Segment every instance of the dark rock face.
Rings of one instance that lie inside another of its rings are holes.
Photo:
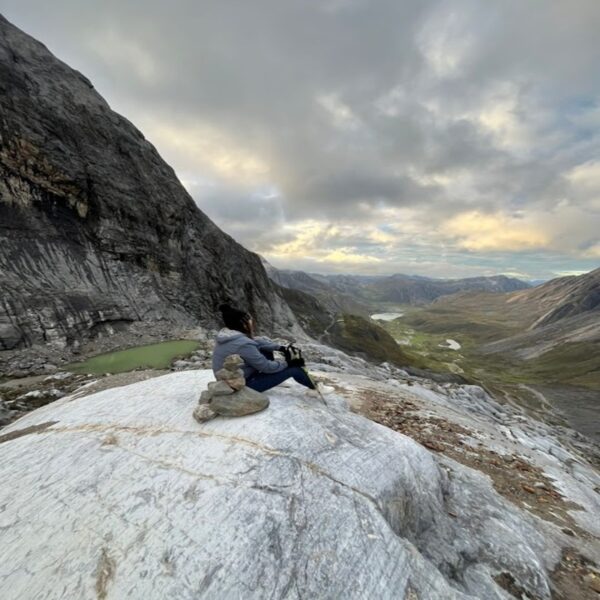
[[[534,289],[530,295],[532,301],[536,302],[541,306],[551,305],[551,309],[546,312],[534,323],[533,327],[537,328],[560,321],[567,318],[594,312],[600,313],[600,268],[579,276],[564,277],[552,280]],[[598,314],[595,318],[600,318]]]
[[[41,44],[0,18],[0,350],[52,342],[59,347],[106,330],[111,331],[136,321],[217,325],[216,306],[227,297],[253,311],[263,331],[286,330],[296,323],[291,312],[268,279],[258,256],[244,249],[202,214],[158,152],[130,122],[112,111],[86,78],[57,59]]]

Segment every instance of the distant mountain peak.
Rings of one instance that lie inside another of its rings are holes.
[[[436,279],[415,275],[407,275],[399,273],[391,275],[372,276],[344,274],[326,275],[290,270],[280,270],[271,266],[268,272],[272,279],[284,287],[315,294],[322,293],[327,295],[329,299],[337,298],[338,303],[343,304],[349,300],[367,305],[374,302],[394,302],[404,304],[421,304],[431,302],[442,296],[465,291],[479,291],[504,292],[530,288],[529,284],[520,280],[503,275],[473,277],[461,279]]]

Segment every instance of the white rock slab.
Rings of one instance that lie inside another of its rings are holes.
[[[0,432],[0,597],[4,600],[72,598],[213,598],[346,598],[506,598],[491,576],[507,569],[521,586],[540,598],[549,598],[548,574],[560,552],[536,519],[523,514],[496,494],[486,477],[453,463],[450,467],[408,438],[344,410],[331,409],[305,395],[297,384],[269,392],[271,406],[260,414],[239,418],[218,418],[201,426],[191,418],[199,393],[213,377],[210,371],[185,371],[76,399],[65,398],[32,413]]]

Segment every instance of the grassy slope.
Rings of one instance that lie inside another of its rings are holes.
[[[536,380],[555,383],[569,383],[575,385],[579,385],[600,391],[600,347],[597,343],[585,342],[563,344],[561,348],[554,348],[540,357],[521,363],[519,370],[525,376],[530,376]]]
[[[329,334],[332,343],[337,347],[351,353],[363,354],[367,358],[382,362],[388,361],[400,366],[410,365],[417,366],[424,366],[418,357],[416,365],[412,357],[408,356],[387,331],[376,324],[356,315],[342,315],[330,329]]]
[[[317,339],[321,339],[325,334],[327,342],[333,346],[353,354],[358,354],[369,360],[380,362],[388,361],[403,366],[410,364],[414,366],[422,366],[419,356],[414,361],[406,356],[390,334],[384,329],[359,315],[341,314],[336,314],[327,308],[319,298],[298,290],[280,287],[280,291],[307,333]]]
[[[310,335],[318,339],[323,333],[331,321],[331,317],[325,307],[320,303],[318,299],[307,293],[289,288],[279,287],[280,292],[298,319],[305,331]]]
[[[441,305],[433,304],[426,307],[397,307],[405,316],[383,325],[395,339],[410,341],[409,352],[422,356],[431,370],[451,370],[464,373],[467,378],[493,387],[502,386],[517,386],[521,384],[569,384],[600,390],[600,347],[597,343],[581,342],[564,344],[536,358],[526,361],[509,354],[483,354],[478,351],[480,344],[514,335],[522,331],[527,324],[529,315],[507,314],[498,300],[481,305],[481,298],[474,298],[465,303],[463,298],[460,304],[455,301]],[[439,347],[448,337],[462,344],[460,350],[455,351]]]
[[[524,395],[522,384],[557,384],[579,386],[600,391],[600,348],[597,343],[583,342],[564,344],[534,359],[524,361],[508,353],[483,354],[478,349],[481,345],[522,333],[539,315],[540,307],[538,303],[525,302],[527,291],[508,294],[472,293],[458,294],[426,306],[417,307],[387,303],[375,303],[372,312],[401,312],[405,316],[390,322],[373,322],[358,316],[342,315],[343,325],[338,323],[330,329],[330,344],[380,362],[387,360],[403,366],[409,365],[438,372],[450,372],[462,374],[467,379],[503,393],[508,390],[513,395]],[[311,295],[285,290],[286,299],[311,334],[317,337],[325,331],[332,318]],[[457,351],[444,347],[447,338],[455,339],[462,347]],[[390,336],[383,336],[381,330],[386,329]],[[407,343],[399,346],[394,340]]]

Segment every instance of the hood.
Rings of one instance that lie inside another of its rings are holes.
[[[218,333],[216,337],[216,343],[224,343],[240,337],[248,337],[243,333],[236,330],[232,330],[228,328],[222,328]]]

